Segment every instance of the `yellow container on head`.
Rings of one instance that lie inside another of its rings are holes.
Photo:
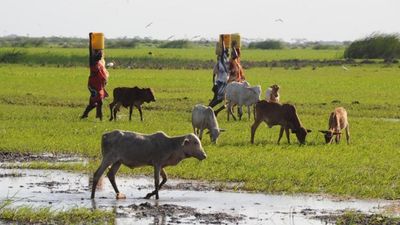
[[[231,46],[231,35],[229,34],[221,34],[219,40],[220,45],[222,45],[223,42],[225,46],[225,48],[230,48]]]
[[[239,33],[234,33],[236,34],[231,34],[231,46],[237,48],[241,48],[241,38]]]
[[[97,33],[93,32],[92,34],[91,32],[91,43],[92,49],[97,50],[105,49],[104,48],[104,34],[102,33]]]

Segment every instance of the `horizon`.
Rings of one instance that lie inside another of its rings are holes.
[[[0,37],[12,35],[35,37],[58,37],[87,38],[88,32],[103,32],[106,38],[112,39],[116,38],[133,37],[150,38],[154,40],[196,40],[203,38],[210,40],[216,40],[221,33],[240,33],[244,39],[255,40],[264,40],[268,39],[279,40],[290,43],[298,40],[338,42],[352,41],[366,37],[374,33],[398,34],[400,30],[399,26],[392,21],[400,21],[400,15],[397,11],[400,6],[400,1],[392,0],[327,0],[322,2],[317,0],[306,0],[302,1],[290,0],[250,0],[244,4],[238,0],[225,0],[217,1],[205,0],[200,2],[179,0],[164,1],[150,0],[88,0],[84,1],[74,0],[67,1],[55,0],[3,0],[0,12]],[[17,15],[19,20],[10,19]]]

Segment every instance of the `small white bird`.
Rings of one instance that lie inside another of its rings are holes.
[[[342,69],[347,70],[345,71],[349,71],[349,69],[343,65],[342,64]]]

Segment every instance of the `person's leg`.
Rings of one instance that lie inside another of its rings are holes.
[[[102,120],[103,115],[102,112],[102,100],[100,100],[97,102],[96,109],[96,118],[99,118],[101,122]]]

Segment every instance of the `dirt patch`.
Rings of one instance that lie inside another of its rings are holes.
[[[31,153],[9,152],[0,152],[0,162],[24,162],[35,161],[56,162],[72,162],[81,161],[85,160],[81,157],[73,155],[63,154],[54,154],[50,153],[36,154]]]
[[[129,205],[127,208],[133,211],[136,217],[140,218],[158,217],[160,216],[170,218],[170,223],[178,223],[183,220],[186,220],[194,223],[213,224],[228,224],[237,223],[246,217],[243,215],[235,216],[227,214],[222,212],[212,213],[202,213],[198,212],[195,208],[190,207],[171,204],[155,205],[154,205],[147,202],[136,205],[136,204]]]

